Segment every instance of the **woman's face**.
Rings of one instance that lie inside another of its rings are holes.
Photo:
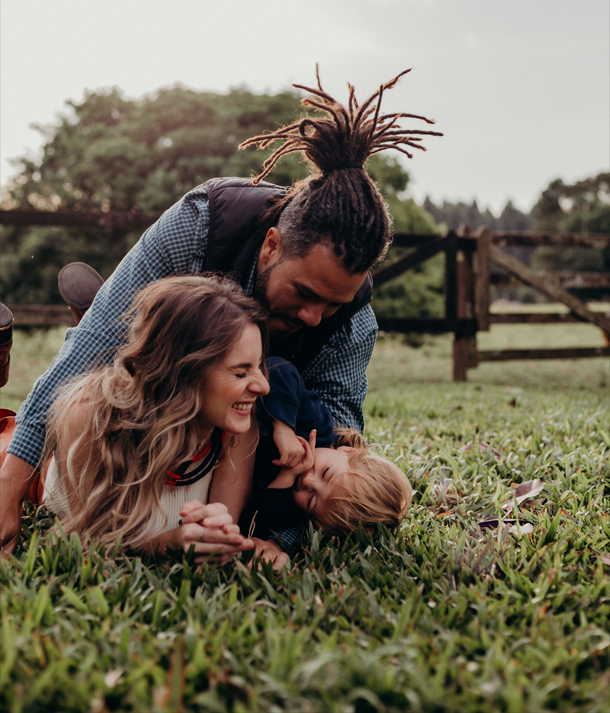
[[[218,427],[234,434],[240,434],[248,431],[251,424],[251,412],[257,397],[266,395],[270,389],[262,370],[262,344],[260,330],[256,325],[249,324],[243,330],[240,336],[222,360],[210,373],[205,383],[203,408],[198,415],[202,431]]]

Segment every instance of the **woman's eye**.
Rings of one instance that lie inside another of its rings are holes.
[[[240,373],[236,374],[236,377],[242,379],[246,377],[246,373]]]

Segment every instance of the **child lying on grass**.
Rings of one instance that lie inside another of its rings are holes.
[[[367,531],[376,532],[377,522],[395,529],[404,518],[412,497],[411,486],[405,474],[393,463],[370,451],[361,435],[353,429],[333,429],[331,414],[315,392],[306,390],[300,375],[293,365],[277,357],[267,359],[270,393],[257,405],[260,436],[254,472],[254,493],[240,520],[241,531],[251,537],[267,538],[276,533],[305,524],[308,519],[329,535],[346,534],[357,529],[360,523]]]

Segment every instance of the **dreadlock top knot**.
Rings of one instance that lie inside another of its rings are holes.
[[[356,99],[354,86],[348,84],[349,100],[347,109],[322,89],[317,65],[318,89],[295,84],[295,88],[306,90],[315,96],[303,99],[301,104],[327,115],[311,117],[306,116],[275,132],[252,137],[239,145],[240,150],[255,144],[264,150],[280,139],[284,143],[264,161],[261,173],[252,180],[256,185],[272,171],[280,158],[292,152],[301,152],[309,164],[313,174],[299,183],[271,209],[267,219],[277,222],[284,209],[300,194],[303,199],[299,204],[298,216],[291,217],[288,237],[278,224],[288,250],[301,255],[317,242],[331,242],[335,256],[341,258],[345,267],[354,272],[365,272],[384,256],[390,243],[390,220],[383,198],[364,168],[369,156],[391,147],[412,158],[406,147],[425,150],[421,143],[423,135],[443,136],[438,131],[403,129],[397,124],[401,118],[419,119],[431,125],[436,122],[423,116],[407,113],[379,114],[384,91],[393,88],[401,77],[412,70],[406,70],[384,84],[360,106]]]

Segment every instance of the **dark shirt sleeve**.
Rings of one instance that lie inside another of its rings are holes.
[[[270,393],[262,399],[261,417],[265,422],[270,436],[272,432],[272,423],[274,419],[282,421],[292,428],[300,436],[308,440],[311,430],[316,429],[317,433],[317,446],[322,447],[329,447],[333,439],[333,420],[329,409],[322,403],[318,394],[305,388],[303,380],[295,366],[280,357],[272,357],[267,360],[268,375],[270,387]]]
[[[282,489],[276,488],[267,488],[265,484],[260,484],[254,487],[251,497],[244,510],[239,523],[242,534],[265,539],[283,531],[289,530],[302,526],[307,520],[306,514],[295,505],[291,488]]]

